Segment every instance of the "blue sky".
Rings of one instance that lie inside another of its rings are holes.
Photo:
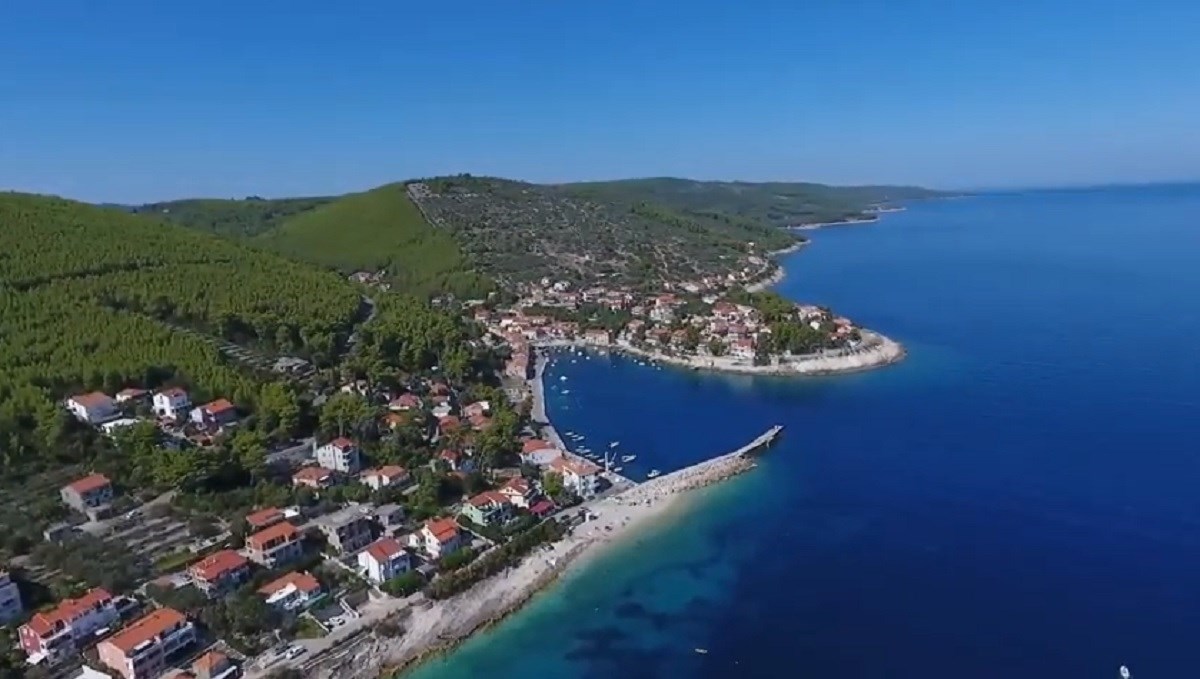
[[[0,21],[0,188],[47,192],[89,200],[129,202],[192,196],[297,195],[351,191],[415,176],[462,172],[549,181],[668,175],[727,179],[913,183],[943,187],[1015,186],[1200,179],[1200,3],[1177,0],[992,0],[833,0],[660,2],[653,0],[463,0],[456,3],[267,1],[6,0]]]

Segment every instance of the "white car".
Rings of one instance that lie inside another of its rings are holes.
[[[287,650],[286,655],[287,660],[294,659],[302,655],[307,652],[307,649],[302,646],[292,646]]]

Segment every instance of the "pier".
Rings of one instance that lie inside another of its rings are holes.
[[[754,457],[777,440],[783,429],[782,425],[775,425],[748,443],[735,450],[642,482],[616,496],[623,500],[640,501],[668,495],[713,483],[749,470],[755,466]]]

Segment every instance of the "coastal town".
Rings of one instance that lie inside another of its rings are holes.
[[[762,289],[783,275],[774,260],[750,255],[733,274],[673,284],[652,292],[550,279],[521,285],[516,294],[462,304],[460,322],[472,327],[465,344],[490,371],[475,379],[455,378],[435,365],[418,372],[384,374],[349,366],[340,383],[313,382],[313,371],[295,375],[314,418],[302,425],[281,403],[279,412],[247,406],[244,395],[197,392],[182,381],[150,387],[144,382],[70,394],[59,403],[68,428],[129,460],[116,477],[89,468],[29,501],[58,503],[57,520],[0,574],[0,619],[10,624],[13,653],[28,676],[132,679],[327,676],[363,676],[418,661],[504,616],[584,556],[664,512],[683,492],[751,469],[754,454],[781,433],[776,426],[737,450],[681,470],[651,470],[635,480],[622,472],[627,455],[615,447],[591,450],[577,433],[555,431],[546,413],[542,380],[548,352],[558,349],[632,353],[644,360],[695,369],[767,374],[819,374],[888,365],[904,355],[898,345],[821,306],[790,302]],[[290,417],[293,438],[263,437],[265,417],[279,432]],[[349,277],[354,284],[387,293],[373,276],[360,272]],[[229,473],[239,480],[220,492],[207,491]]]

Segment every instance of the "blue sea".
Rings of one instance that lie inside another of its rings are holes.
[[[535,599],[527,608],[452,654],[413,673],[418,679],[513,678],[919,677],[928,679],[1117,677],[1120,664],[1128,665],[1136,679],[1200,677],[1200,187],[1151,187],[990,195],[917,204],[874,225],[817,230],[811,246],[789,257],[779,292],[799,301],[823,303],[906,344],[911,354],[899,365],[869,373],[810,379],[723,376],[641,365],[629,358],[560,356],[548,373],[550,415],[560,429],[580,432],[594,451],[619,440],[618,451],[639,456],[626,470],[637,477],[653,467],[666,471],[740,446],[776,422],[786,425],[784,437],[754,472],[697,494],[688,511],[639,535]]]

